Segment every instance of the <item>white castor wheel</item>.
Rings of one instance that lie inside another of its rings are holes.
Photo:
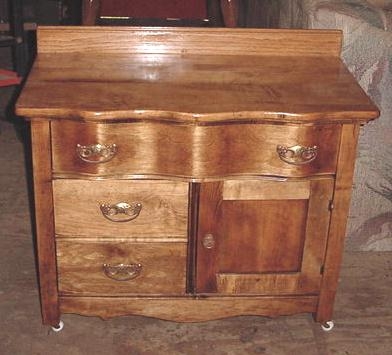
[[[61,319],[57,327],[51,327],[54,332],[59,332],[63,329],[64,325],[64,323]]]
[[[332,320],[330,321],[325,322],[325,324],[322,324],[321,327],[323,331],[327,332],[331,331],[334,327],[334,323]]]

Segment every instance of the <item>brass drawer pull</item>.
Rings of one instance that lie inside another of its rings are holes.
[[[298,165],[308,164],[314,160],[317,156],[318,150],[318,146],[308,147],[298,145],[290,147],[283,146],[278,144],[277,148],[277,152],[280,159],[289,164]]]
[[[119,264],[115,265],[107,264],[103,264],[103,270],[105,275],[110,278],[117,281],[126,281],[134,279],[140,275],[142,270],[142,264],[138,263],[133,263],[131,264]]]
[[[137,202],[129,204],[125,202],[121,202],[116,204],[111,204],[103,203],[100,205],[100,209],[104,217],[114,222],[127,222],[132,220],[138,217],[140,213],[142,208],[142,204]],[[123,215],[127,216],[124,219]]]
[[[84,146],[77,143],[76,150],[79,158],[85,162],[94,164],[108,162],[114,157],[117,152],[117,148],[116,144],[101,144],[97,143],[99,144],[95,144]]]

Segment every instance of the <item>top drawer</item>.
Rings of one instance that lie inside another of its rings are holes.
[[[200,179],[247,175],[267,175],[289,177],[301,177],[313,175],[334,174],[336,167],[337,156],[341,125],[307,125],[233,124],[206,126],[145,122],[117,123],[100,124],[68,121],[56,121],[51,124],[53,159],[53,169],[56,174],[83,174],[103,176],[139,175],[150,176],[173,176]]]

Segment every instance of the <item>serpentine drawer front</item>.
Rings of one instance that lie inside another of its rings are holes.
[[[169,125],[158,123],[125,123],[107,124],[81,123],[69,121],[52,122],[53,166],[54,172],[58,174],[82,173],[92,175],[114,175],[118,174],[131,175],[152,174],[160,176],[173,175],[197,178],[252,174],[256,175],[265,174],[292,177],[335,173],[340,132],[340,125],[315,125],[309,126],[293,125],[289,126],[260,124],[233,124],[222,126],[199,126]]]
[[[378,117],[378,111],[339,59],[342,37],[339,31],[242,30],[206,28],[43,27],[38,29],[38,53],[36,61],[17,104],[16,112],[31,121],[37,250],[43,323],[62,329],[61,313],[72,313],[107,318],[124,315],[140,315],[178,321],[202,321],[240,315],[276,316],[308,312],[327,329],[331,329],[334,299],[338,282],[360,125]]]

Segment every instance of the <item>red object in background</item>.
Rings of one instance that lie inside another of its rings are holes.
[[[206,0],[153,0],[149,1],[145,0],[101,0],[101,5],[100,16],[109,17],[120,17],[143,18],[150,18],[165,19],[169,18],[192,19],[203,19],[207,18],[207,9]]]
[[[17,76],[17,74],[16,72],[0,69],[0,87],[5,86],[16,85],[20,84],[21,80],[21,78]]]

